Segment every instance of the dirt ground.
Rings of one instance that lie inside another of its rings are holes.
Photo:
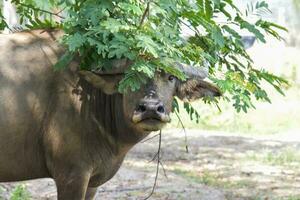
[[[189,130],[187,134],[188,140],[189,154],[185,150],[184,133],[180,130],[163,131],[162,142],[162,162],[167,176],[161,168],[155,192],[150,199],[164,200],[186,199],[195,200],[227,200],[250,199],[257,200],[282,199],[293,200],[300,199],[300,139],[299,134],[291,132],[282,136],[244,137],[227,133],[205,132],[198,130]],[[156,168],[156,162],[150,162],[157,151],[158,137],[151,140],[138,144],[130,151],[118,173],[107,183],[99,188],[96,199],[144,199],[151,191],[155,176]],[[53,181],[48,179],[23,182],[31,195],[32,199],[44,200],[49,199],[56,199],[55,195],[56,189]],[[1,190],[0,199],[8,199],[11,192],[19,183],[0,184]]]

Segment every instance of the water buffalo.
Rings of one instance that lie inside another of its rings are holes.
[[[36,31],[16,33],[9,35],[0,35],[0,182],[20,181],[39,178],[50,177],[54,179],[57,187],[59,200],[72,200],[93,199],[97,187],[109,180],[118,170],[126,154],[133,146],[144,138],[152,131],[156,131],[162,128],[170,119],[173,97],[176,96],[186,101],[193,100],[206,96],[219,96],[220,92],[218,88],[204,81],[206,73],[191,67],[181,67],[189,78],[185,81],[180,81],[173,76],[163,72],[156,72],[155,77],[142,87],[139,91],[122,94],[117,92],[117,84],[121,80],[123,71],[132,63],[124,59],[111,61],[112,71],[78,71],[79,60],[75,59],[66,70],[54,71],[52,66],[54,65],[65,49],[55,40],[63,34],[59,31],[50,32],[37,30]]]

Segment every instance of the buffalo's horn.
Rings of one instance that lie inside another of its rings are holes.
[[[124,74],[125,70],[132,64],[134,63],[128,59],[115,59],[113,60],[109,60],[104,62],[104,66],[106,66],[101,68],[101,69],[92,70],[93,73],[101,75],[111,75],[120,74]]]
[[[93,73],[101,75],[106,75],[123,74],[128,67],[133,64],[133,61],[132,61],[128,59],[113,59],[115,60],[110,60],[105,62],[104,65],[105,67],[100,68],[102,69],[92,70]],[[190,78],[194,78],[203,79],[207,77],[208,75],[208,66],[206,63],[205,67],[201,68],[196,67],[181,63],[177,62],[175,63],[179,70],[183,71],[185,75],[186,75]]]
[[[181,63],[176,62],[176,66],[186,75],[190,78],[205,79],[207,76],[208,78],[208,64],[206,63],[205,62],[204,67],[200,68],[201,67],[196,67],[189,65]]]

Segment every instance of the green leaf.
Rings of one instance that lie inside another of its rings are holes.
[[[128,3],[122,2],[117,5],[122,9],[127,12],[131,12],[136,15],[142,15],[143,13],[140,7],[136,5]]]
[[[74,58],[74,54],[70,52],[66,51],[68,52],[65,52],[65,53],[54,66],[54,69],[57,70],[61,70],[67,67],[69,64],[73,59]]]
[[[220,28],[219,27],[215,27],[211,30],[212,38],[216,44],[220,46],[220,48],[223,48],[225,44],[225,40],[223,36]]]
[[[235,30],[231,28],[227,25],[223,25],[222,28],[227,32],[237,39],[240,39],[238,40],[242,39],[242,38],[239,33],[235,31]]]
[[[137,46],[138,48],[142,48],[143,50],[143,52],[151,54],[154,58],[158,58],[159,57],[158,52],[159,47],[154,41],[152,38],[146,35],[140,35],[136,37],[137,41],[138,41]]]
[[[250,32],[254,34],[261,42],[266,43],[265,37],[264,36],[256,26],[244,20],[239,16],[238,15],[235,19],[235,21],[239,22],[240,24],[241,29],[246,29]]]
[[[65,42],[67,42],[65,43],[69,46],[69,50],[72,52],[75,52],[76,51],[85,44],[86,40],[86,38],[82,35],[78,33],[73,34],[75,35],[71,35],[67,37]]]

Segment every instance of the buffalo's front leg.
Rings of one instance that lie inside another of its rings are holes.
[[[97,187],[88,187],[87,190],[85,198],[85,200],[94,200],[95,195],[97,191]]]
[[[80,176],[75,176],[67,178],[56,178],[55,180],[57,187],[58,200],[84,200],[86,195],[88,185],[90,177],[89,175],[78,175]]]

